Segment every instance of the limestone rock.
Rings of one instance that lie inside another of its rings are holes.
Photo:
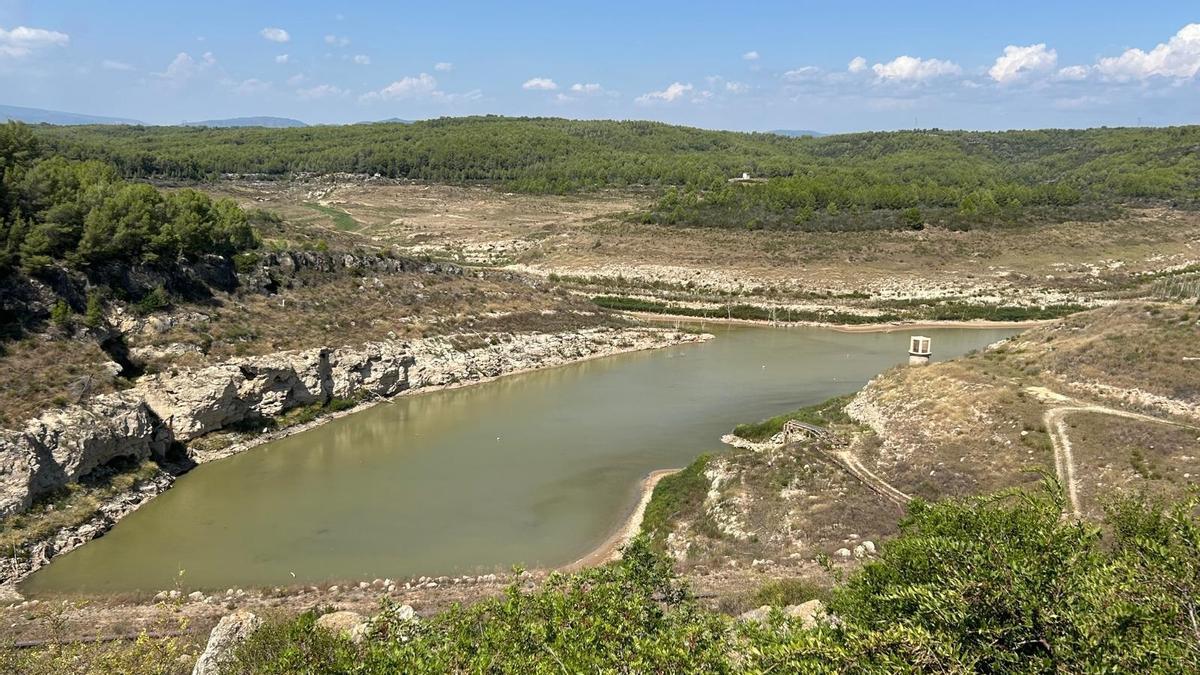
[[[183,371],[178,374],[145,378],[137,389],[149,407],[172,431],[178,440],[187,441],[245,419],[250,407],[240,398],[239,393],[246,380],[241,368],[235,363],[226,363],[193,371]]]
[[[803,627],[807,629],[815,627],[818,623],[827,617],[826,609],[823,603],[819,600],[813,599],[798,605],[790,605],[784,608],[784,613],[788,616],[800,620]]]
[[[254,614],[244,610],[240,610],[222,618],[211,632],[208,643],[193,668],[192,675],[219,675],[223,667],[231,661],[234,651],[240,643],[246,640],[263,622]]]
[[[766,623],[771,613],[771,607],[768,605],[764,605],[743,613],[737,618],[741,621],[750,622]]]
[[[324,629],[336,635],[347,637],[353,642],[358,643],[365,639],[369,624],[363,616],[353,611],[338,611],[323,615],[316,620],[316,626]]]
[[[329,396],[329,379],[328,349],[312,349],[299,352],[286,352],[248,359],[238,362],[246,381],[238,387],[238,395],[248,409],[263,417],[272,417],[292,407],[324,402]]]
[[[161,432],[152,413],[136,396],[121,393],[95,397],[85,404],[47,412],[27,425],[25,433],[33,442],[44,448],[62,473],[63,482],[74,481],[102,465],[118,457],[129,457],[140,460],[163,455],[169,444],[169,437]]]
[[[33,492],[33,483],[41,461],[28,437],[20,433],[0,430],[0,516],[6,516],[26,510],[31,504]]]
[[[414,364],[414,356],[408,352],[406,343],[388,342],[367,343],[359,348],[341,348],[333,351],[329,358],[329,386],[332,397],[351,399],[364,395],[377,396],[390,396],[410,387],[409,368]]]

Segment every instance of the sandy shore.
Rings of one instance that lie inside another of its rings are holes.
[[[619,558],[620,549],[635,537],[640,531],[646,509],[653,495],[654,489],[663,478],[677,473],[683,469],[666,469],[653,471],[642,481],[640,498],[632,511],[616,531],[594,550],[574,562],[559,568],[562,571],[569,572],[605,563]]]
[[[628,316],[647,321],[767,326],[779,328],[804,327],[818,327],[846,333],[867,333],[917,330],[921,329],[944,328],[989,329],[1000,328],[1029,328],[1054,323],[1060,319],[1013,321],[975,320],[965,321],[923,321],[858,324],[834,324],[815,322],[773,322],[765,320],[702,317],[630,311],[620,312]]]

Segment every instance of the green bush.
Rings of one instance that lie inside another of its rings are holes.
[[[825,426],[836,423],[847,423],[852,422],[844,411],[845,407],[853,398],[853,394],[835,397],[821,403],[777,416],[755,423],[738,424],[733,430],[733,434],[744,439],[757,442],[769,439],[783,430],[783,426],[791,419],[818,426]]]
[[[55,302],[51,309],[50,317],[53,324],[61,328],[69,328],[73,326],[74,320],[73,313],[69,305],[65,300],[60,299]]]
[[[134,304],[134,309],[137,314],[144,316],[160,311],[169,307],[171,303],[169,294],[161,285],[153,289]]]

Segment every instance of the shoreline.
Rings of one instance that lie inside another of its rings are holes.
[[[1046,319],[1014,321],[972,320],[889,322],[854,324],[835,324],[805,321],[784,322],[754,319],[721,318],[634,311],[620,311],[624,315],[643,320],[665,322],[708,323],[732,325],[749,325],[779,328],[792,328],[797,327],[820,328],[846,333],[869,333],[940,328],[991,329],[998,328],[1029,328],[1052,324],[1062,319]]]
[[[572,572],[610,562],[619,558],[619,550],[639,534],[646,510],[652,498],[655,488],[662,479],[680,472],[682,468],[653,470],[641,481],[639,499],[632,510],[606,539],[598,546],[582,557],[571,563],[558,567],[555,571]]]
[[[390,396],[379,396],[361,401],[350,408],[326,414],[307,422],[262,434],[250,439],[232,444],[222,449],[203,454],[204,459],[197,464],[202,464],[227,458],[265,444],[316,428],[334,420],[352,415],[405,396],[412,396],[485,384],[507,377],[558,368],[608,357],[693,344],[702,344],[716,338],[711,334],[704,333],[697,335],[695,340],[625,348],[617,347],[612,351],[592,354],[560,363],[523,368],[477,379],[458,381],[440,385],[432,385],[405,389]]]
[[[103,513],[103,506],[122,503],[131,493],[137,493],[142,484],[136,484],[129,492],[116,495],[101,506],[96,515],[79,525],[61,528],[45,538],[29,545],[30,555],[0,558],[0,564],[13,570],[0,584],[0,602],[15,603],[27,597],[18,588],[21,583],[35,572],[50,564],[57,557],[76,549],[101,536],[122,519],[174,485],[175,481],[200,465],[228,458],[273,441],[310,430],[337,419],[345,417],[406,395],[416,395],[483,384],[510,376],[555,368],[607,357],[691,344],[701,344],[715,338],[712,334],[694,334],[693,338],[627,346],[615,346],[610,349],[557,363],[520,368],[476,379],[461,380],[444,384],[408,388],[389,396],[375,395],[348,409],[329,413],[307,422],[276,430],[208,452],[200,451],[191,455],[195,465],[177,474],[170,474],[170,479],[124,512],[109,520]],[[57,548],[48,556],[40,552],[49,542],[65,540],[65,545]],[[660,331],[659,327],[648,327]]]

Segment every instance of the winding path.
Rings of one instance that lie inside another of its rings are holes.
[[[842,451],[826,451],[826,454],[834,458],[849,473],[863,483],[866,487],[882,497],[901,507],[905,506],[913,498],[899,490],[871,471],[850,451],[844,450]]]
[[[1078,491],[1072,445],[1068,434],[1067,415],[1079,413],[1096,413],[1192,429],[1197,427],[1153,416],[1131,412],[1094,404],[1086,404],[1043,387],[1030,387],[1025,390],[1045,403],[1057,403],[1061,404],[1045,411],[1043,418],[1055,455],[1056,474],[1066,490],[1072,516],[1079,519],[1082,515]]]

